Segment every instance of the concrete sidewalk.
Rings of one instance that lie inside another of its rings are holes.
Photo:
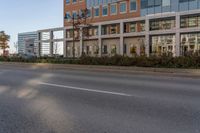
[[[93,71],[104,72],[122,73],[133,74],[151,74],[167,76],[182,76],[187,77],[200,78],[200,69],[185,69],[167,68],[157,68],[139,67],[113,66],[106,66],[88,65],[81,65],[63,64],[57,64],[39,63],[22,63],[16,62],[18,63],[12,62],[0,62],[0,67],[2,66],[11,67],[15,67],[23,69],[27,68],[28,69],[36,69],[40,68],[45,69],[49,69],[53,70],[54,69],[63,70],[67,69],[74,70]]]

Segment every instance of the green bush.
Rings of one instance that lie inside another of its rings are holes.
[[[172,68],[200,68],[200,56],[194,55],[188,56],[174,57],[165,55],[163,56],[149,56],[151,57],[141,56],[131,57],[115,55],[116,56],[109,57],[105,56],[101,57],[95,57],[83,56],[79,58],[74,59],[70,58],[51,58],[53,57],[36,58],[26,59],[18,57],[0,57],[0,62],[17,62],[36,63],[43,63],[62,64],[71,64],[90,65],[98,65],[117,66],[128,66],[147,67],[153,67]]]

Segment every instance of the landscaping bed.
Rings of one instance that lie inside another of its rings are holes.
[[[146,67],[166,68],[194,68],[192,69],[200,68],[200,56],[183,56],[179,57],[163,56],[152,56],[148,57],[142,56],[134,57],[130,57],[115,55],[117,56],[109,57],[90,57],[86,56],[79,58],[74,59],[70,58],[52,58],[48,57],[42,58],[34,58],[28,59],[16,57],[0,57],[0,62],[16,62],[35,63],[43,63],[62,64],[70,64],[89,65],[97,65],[116,66],[127,66]]]

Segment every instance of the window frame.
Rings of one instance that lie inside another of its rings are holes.
[[[127,13],[127,2],[125,0],[124,2],[120,2],[119,6],[119,10],[120,14],[124,14]],[[122,12],[121,9],[121,4],[125,4],[126,8],[125,6],[125,11]]]
[[[103,6],[102,7],[102,16],[109,16],[108,15],[108,7],[109,6],[105,5]],[[105,6],[107,8],[107,14],[105,15],[104,14],[104,10]]]
[[[70,17],[69,19],[65,19],[69,22],[71,20],[71,12],[67,11],[65,15],[67,16],[67,13]]]
[[[100,17],[100,8],[101,7],[97,6],[93,8],[94,10],[94,15],[93,13],[94,18],[96,18]],[[96,9],[98,9],[98,16],[96,16]]]
[[[76,20],[78,16],[78,12],[76,11],[72,11],[71,17],[73,18],[74,17],[75,21]],[[76,13],[76,14],[75,18],[74,16],[74,13]]]
[[[137,0],[130,0],[129,5],[129,11],[132,12],[136,12],[138,9],[137,4],[138,6]],[[131,10],[131,2],[135,2],[136,4],[136,10]]]
[[[68,6],[71,2],[71,0],[65,0],[65,2]],[[69,1],[69,3],[66,2]]]
[[[78,0],[76,0],[76,2],[73,1],[75,0],[72,0],[72,4],[76,4]]]
[[[110,15],[116,15],[118,11],[117,7],[117,3],[112,3],[114,4],[110,4],[110,11]],[[114,5],[116,9],[116,12],[114,13],[112,13],[112,8],[111,7]]]

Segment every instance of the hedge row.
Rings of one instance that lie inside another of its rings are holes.
[[[178,57],[164,56],[158,57],[154,56],[148,57],[143,56],[137,57],[127,57],[121,56],[115,55],[117,56],[109,57],[89,57],[85,56],[77,59],[61,58],[36,58],[28,59],[13,57],[0,57],[0,61],[9,62],[17,62],[36,63],[45,63],[64,64],[72,64],[91,65],[101,65],[120,66],[128,66],[147,67],[155,67],[174,68],[200,68],[200,56],[196,56]]]

